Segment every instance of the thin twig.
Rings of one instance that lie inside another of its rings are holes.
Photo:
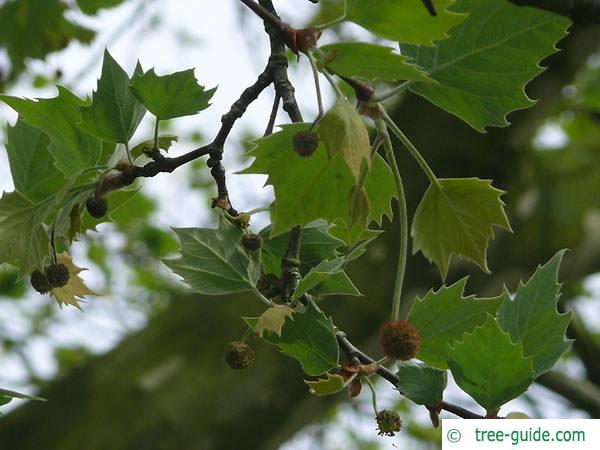
[[[281,96],[276,92],[275,96],[272,109],[267,126],[263,135],[263,137],[270,136],[273,132],[281,100]]]
[[[375,363],[375,360],[363,352],[351,343],[344,332],[338,330],[336,333],[336,337],[340,348],[350,359],[357,358],[364,365]],[[481,419],[485,417],[454,404],[448,402],[442,401],[438,406],[445,410],[465,419]],[[400,379],[384,366],[378,366],[376,373],[397,388]]]

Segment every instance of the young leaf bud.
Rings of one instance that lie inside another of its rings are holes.
[[[263,241],[261,236],[257,234],[249,233],[251,234],[245,234],[242,238],[242,244],[246,250],[254,251],[260,249],[262,246]]]
[[[240,341],[232,341],[234,342],[229,342],[227,350],[225,354],[225,362],[233,369],[238,370],[247,368],[254,362],[255,356],[254,350],[247,344]]]
[[[312,155],[316,150],[318,146],[319,142],[319,135],[311,131],[303,131],[295,134],[293,140],[293,146],[294,150],[299,156],[304,157],[308,157]]]
[[[68,268],[62,263],[52,264],[47,267],[45,271],[45,275],[51,285],[55,288],[64,287],[68,283],[70,276]]]
[[[383,352],[388,357],[399,360],[408,360],[412,358],[418,353],[420,345],[420,339],[416,328],[408,322],[403,320],[398,320],[394,321],[389,321],[384,323],[381,328],[379,337]]]
[[[86,208],[90,215],[95,218],[103,218],[107,214],[108,208],[108,204],[105,198],[94,196],[90,196],[86,202]]]
[[[394,411],[388,410],[383,410],[378,412],[376,416],[376,420],[378,427],[378,435],[386,435],[391,437],[401,430],[401,419],[398,413]]]
[[[45,294],[52,290],[53,288],[45,274],[40,271],[36,269],[31,275],[31,284],[34,289],[41,294]]]

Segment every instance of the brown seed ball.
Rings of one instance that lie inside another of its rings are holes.
[[[303,131],[295,134],[293,140],[293,146],[295,151],[299,156],[304,157],[308,157],[312,155],[316,150],[318,146],[319,142],[319,135],[311,131]]]
[[[254,362],[255,356],[254,350],[248,345],[240,341],[233,341],[228,343],[228,347],[225,356],[226,363],[233,369],[238,370],[247,368]]]
[[[68,268],[64,264],[58,263],[60,264],[53,264],[49,265],[46,269],[45,274],[49,282],[54,288],[58,288],[63,287],[68,283],[70,276]]]
[[[86,201],[86,208],[92,217],[97,218],[102,218],[107,215],[108,209],[108,204],[105,198],[101,197],[93,196]]]
[[[51,291],[53,288],[45,274],[39,270],[36,269],[31,275],[31,284],[34,289],[41,294],[45,294]]]
[[[403,320],[385,322],[381,327],[379,340],[383,351],[386,356],[399,360],[408,360],[412,358],[418,353],[420,345],[420,339],[416,328],[408,322]]]
[[[376,417],[376,421],[378,425],[378,434],[380,435],[395,436],[395,433],[400,432],[402,423],[401,419],[398,413],[394,411],[388,410],[382,410],[377,413]]]
[[[242,240],[242,244],[247,250],[254,251],[260,249],[262,246],[263,241],[261,236],[257,234],[250,233],[243,236]]]

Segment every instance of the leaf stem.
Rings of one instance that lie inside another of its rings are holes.
[[[156,119],[154,133],[154,150],[157,151],[159,150],[159,137],[158,139],[159,131],[159,125],[160,119],[157,117]]]
[[[313,55],[309,53],[306,53],[310,63],[313,75],[316,92],[317,97],[318,109],[318,114],[311,126],[311,130],[315,126],[318,121],[323,117],[324,113],[322,94],[320,86],[319,73],[317,68],[315,59]]]
[[[403,284],[406,267],[406,263],[408,250],[408,218],[406,200],[403,184],[400,173],[393,150],[391,140],[386,125],[382,119],[377,119],[376,122],[378,133],[381,137],[386,155],[394,176],[398,198],[399,207],[400,235],[399,251],[397,271],[394,289],[392,307],[391,320],[398,320],[400,317]],[[403,311],[403,315],[407,315],[408,311]]]
[[[266,206],[265,206],[257,208],[254,209],[246,212],[246,214],[251,215],[262,212],[266,212],[270,211],[271,207],[270,205]]]
[[[263,295],[259,290],[255,288],[253,291],[259,300],[267,306],[269,307],[273,307],[274,305],[274,303]]]
[[[377,402],[377,395],[373,383],[367,376],[362,379],[366,382],[369,387],[371,392],[371,396],[372,404],[374,411],[375,415],[377,415],[379,411],[378,409]]]
[[[381,94],[375,95],[372,99],[373,102],[381,102],[390,99],[396,95],[401,93],[408,89],[413,83],[413,80],[408,80]]]
[[[133,161],[131,155],[129,146],[128,142],[126,142],[124,143],[128,160],[129,164],[132,165],[133,165]]]
[[[415,146],[393,121],[386,112],[384,112],[382,118],[387,126],[398,138],[409,151],[429,179],[431,183],[439,187],[440,187],[439,181],[435,174],[424,158]]]
[[[344,3],[344,13],[339,17],[323,24],[315,26],[316,29],[321,30],[332,27],[346,20],[347,16],[348,9],[347,0],[345,0]]]

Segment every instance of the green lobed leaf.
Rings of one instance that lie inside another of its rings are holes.
[[[58,96],[53,98],[32,100],[4,95],[0,95],[0,99],[20,114],[21,119],[30,125],[44,131],[51,139],[49,150],[54,160],[56,167],[67,176],[73,175],[81,170],[96,165],[101,153],[101,141],[96,138],[85,133],[76,125],[81,119],[79,108],[88,104],[64,88],[58,85]]]
[[[459,255],[471,260],[480,266],[485,272],[489,272],[486,257],[488,242],[493,235],[493,224],[512,232],[504,208],[504,204],[501,200],[502,191],[493,187],[490,180],[483,180],[475,178],[463,179],[439,179],[439,186],[431,183],[415,213],[411,231],[413,239],[413,254],[419,251],[429,260],[437,265],[443,279],[446,277],[452,256]]]
[[[338,259],[324,261],[313,268],[301,279],[295,292],[293,297],[298,298],[303,294],[309,292],[314,295],[318,295],[322,296],[329,295],[345,295],[358,296],[362,295],[354,285],[344,271],[345,266],[348,261],[344,258],[336,258]]]
[[[29,199],[35,202],[44,199],[54,192],[58,191],[65,181],[63,175],[56,169],[48,149],[50,142],[49,138],[40,130],[19,119],[15,125],[7,127],[7,139],[6,148],[13,182],[16,189]]]
[[[293,136],[298,132],[307,130],[311,124],[291,124],[282,126],[282,130],[270,136],[256,141],[256,147],[249,153],[256,158],[251,166],[239,173],[264,174],[269,175],[266,183],[273,186],[276,199],[271,212],[272,229],[271,236],[276,236],[298,225],[304,225],[319,219],[323,219],[330,223],[336,223],[336,236],[349,240],[356,235],[361,236],[365,227],[350,233],[346,224],[350,222],[350,195],[356,183],[354,178],[347,165],[339,155],[330,160],[323,145],[319,145],[314,154],[309,157],[300,157],[293,149]],[[371,205],[370,212],[371,219],[381,221],[384,215],[391,216],[391,200],[395,192],[393,177],[388,166],[379,155],[375,155],[372,166],[365,183],[365,187]]]
[[[244,231],[230,223],[227,219],[220,217],[218,229],[186,228],[178,228],[174,229],[181,243],[181,257],[177,259],[163,260],[168,267],[183,278],[184,282],[189,285],[194,292],[207,295],[220,295],[246,291],[253,291],[260,274],[260,251],[249,251],[244,248],[241,243]]]
[[[320,63],[342,76],[374,81],[384,81],[393,82],[403,80],[412,80],[427,81],[429,78],[423,70],[411,62],[409,57],[396,53],[393,48],[364,42],[342,42],[323,46],[318,49],[323,52],[319,59]]]
[[[525,94],[524,87],[528,82],[544,70],[538,62],[556,51],[555,44],[566,35],[566,30],[570,23],[568,19],[537,8],[521,7],[506,1],[488,0],[458,0],[452,11],[469,14],[468,19],[452,30],[450,38],[439,43],[435,49],[412,45],[401,45],[402,53],[414,58],[415,63],[426,70],[431,78],[439,83],[416,83],[409,87],[414,92],[426,98],[434,104],[459,117],[480,132],[484,132],[486,126],[509,126],[506,115],[512,111],[529,107],[535,103]]]
[[[431,406],[439,404],[443,398],[443,393],[447,385],[447,378],[446,371],[439,370],[422,363],[409,361],[410,362],[399,362],[397,374],[399,381],[397,385],[398,390],[405,396],[417,404]]]
[[[295,313],[291,318],[287,318],[283,327],[281,337],[279,337],[274,333],[267,332],[263,334],[263,339],[279,347],[284,354],[299,361],[305,373],[310,376],[318,376],[338,367],[339,349],[336,338],[334,325],[314,303],[310,301],[304,313]],[[243,318],[250,328],[254,329],[258,318]]]
[[[187,70],[159,77],[152,68],[144,74],[136,73],[132,81],[131,88],[134,94],[146,107],[151,113],[161,120],[166,120],[184,116],[193,115],[209,107],[209,102],[217,88],[206,90],[204,86],[199,85],[192,69]]]
[[[524,355],[533,358],[533,366],[536,377],[552,368],[559,358],[570,346],[572,341],[565,339],[565,333],[571,317],[571,312],[560,314],[557,310],[557,303],[561,285],[557,283],[558,272],[565,250],[561,250],[549,262],[538,268],[526,284],[520,283],[513,301],[507,293],[498,312],[498,321],[502,329],[510,334],[512,340],[522,344]]]
[[[78,5],[82,12],[88,15],[95,15],[100,9],[111,8],[115,7],[119,5],[126,0],[76,0]]]
[[[27,59],[45,59],[48,54],[64,49],[73,41],[88,43],[94,38],[95,32],[76,24],[72,19],[62,0],[17,0],[0,2],[0,46],[7,51],[10,62],[10,68],[6,78],[13,80],[24,70]]]
[[[138,101],[129,88],[130,81],[129,76],[125,71],[114,59],[106,49],[105,51],[101,77],[98,82],[97,90],[93,95],[93,104],[81,108],[82,121],[79,125],[82,130],[105,141],[116,143],[128,143],[138,127],[146,112],[144,106]]]
[[[449,286],[442,286],[438,291],[430,290],[422,299],[418,299],[414,304],[408,316],[408,321],[416,327],[420,337],[420,348],[417,358],[437,368],[448,369],[447,360],[448,346],[454,342],[462,339],[465,333],[474,331],[475,327],[485,324],[489,314],[494,316],[502,301],[502,297],[487,299],[480,299],[472,295],[464,297],[464,291],[467,281],[466,277]]]
[[[436,17],[431,17],[423,5],[421,0],[378,0],[376,5],[370,0],[348,0],[346,18],[351,21],[365,28],[379,37],[390,40],[414,44],[434,45],[434,41],[448,38],[448,31],[464,20],[466,16],[447,9],[454,4],[454,0],[436,0],[435,5],[438,13]]]
[[[448,350],[448,363],[453,376],[459,387],[469,395],[489,412],[497,410],[504,404],[525,392],[534,380],[534,376],[532,358],[523,356],[523,349],[521,343],[513,343],[509,335],[503,331],[492,316],[488,316],[487,321],[480,327],[476,328],[472,334],[466,334],[463,341],[456,343]]]
[[[50,246],[48,235],[42,223],[42,218],[35,204],[18,192],[4,192],[0,201],[0,263],[8,263],[18,267],[21,276],[31,273],[34,269],[43,267],[44,260],[50,253]]]
[[[367,129],[361,117],[352,104],[345,98],[340,98],[336,103],[323,117],[318,124],[318,134],[323,141],[330,159],[334,159],[339,154],[346,163],[357,181],[359,180],[363,164],[370,165],[371,157],[371,151],[369,137]]]
[[[345,245],[343,241],[334,237],[329,234],[330,225],[321,219],[305,225],[303,228],[300,252],[301,270],[304,274],[323,261],[336,258],[337,256],[336,250]],[[266,273],[272,273],[278,276],[281,274],[281,261],[285,256],[289,241],[289,233],[282,234],[274,237],[270,237],[271,226],[269,225],[259,232],[263,240],[263,245],[261,251],[261,261]]]

